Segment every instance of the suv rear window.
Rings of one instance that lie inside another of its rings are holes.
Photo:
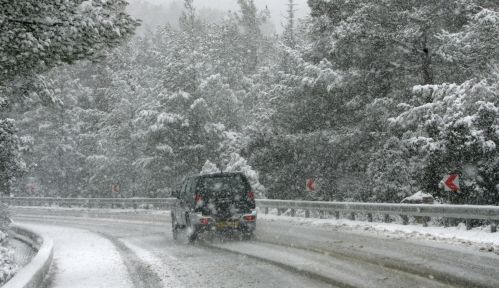
[[[250,187],[246,179],[243,175],[239,174],[234,175],[212,176],[199,177],[196,182],[196,188],[195,193],[204,197],[210,198],[211,197],[221,197],[235,194],[240,196],[244,196],[250,191]]]

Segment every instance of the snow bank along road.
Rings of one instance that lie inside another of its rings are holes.
[[[288,287],[499,287],[499,255],[492,253],[479,252],[477,248],[419,239],[397,239],[373,232],[337,228],[312,227],[276,220],[258,220],[257,241],[232,241],[190,244],[172,241],[168,212],[117,212],[93,210],[52,209],[34,208],[13,208],[13,220],[28,224],[53,238],[55,242],[55,263],[48,283],[50,287]]]

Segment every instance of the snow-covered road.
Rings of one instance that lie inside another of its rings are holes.
[[[113,287],[133,287],[122,258],[120,254],[111,241],[87,230],[51,225],[29,224],[23,223],[25,227],[29,228],[37,233],[54,240],[55,251],[54,258],[55,264],[53,271],[54,277],[52,286],[58,288],[70,287],[77,288],[93,287],[98,288]]]
[[[15,220],[30,224],[37,229],[46,230],[56,242],[55,267],[52,279],[52,287],[78,287],[62,285],[70,275],[60,268],[74,266],[75,271],[88,267],[88,263],[79,261],[66,252],[79,248],[99,256],[95,263],[101,262],[100,258],[109,258],[112,266],[92,275],[94,281],[104,281],[108,284],[104,287],[331,287],[331,285],[358,287],[499,287],[499,256],[493,253],[483,253],[474,248],[455,244],[408,238],[394,239],[388,235],[371,231],[360,231],[330,227],[317,227],[273,219],[259,219],[257,237],[258,241],[245,242],[233,241],[209,244],[198,243],[194,245],[172,241],[168,212],[148,212],[144,213],[122,212],[59,210],[16,208],[13,212]],[[71,235],[82,235],[77,242]],[[84,238],[95,239],[94,244]],[[119,280],[112,280],[119,274]]]
[[[33,209],[14,209],[14,221],[30,224],[41,232],[45,229],[49,232],[58,230],[62,233],[49,233],[55,241],[55,270],[50,281],[52,287],[78,287],[60,285],[72,277],[58,267],[79,269],[92,268],[87,265],[81,265],[77,258],[72,257],[65,251],[76,248],[69,242],[67,247],[60,247],[75,230],[84,231],[100,238],[101,243],[112,243],[114,247],[106,253],[101,250],[94,255],[101,258],[114,257],[114,251],[118,251],[125,266],[131,286],[120,281],[113,284],[110,280],[114,278],[113,273],[122,273],[123,269],[103,269],[104,273],[110,276],[107,280],[105,275],[97,274],[92,281],[103,280],[106,286],[85,286],[85,279],[74,279],[82,282],[79,287],[114,287],[118,288],[135,287],[322,287],[332,287],[329,284],[303,276],[273,265],[244,256],[212,249],[200,244],[193,245],[173,241],[167,217],[163,215],[135,215],[126,213],[114,214],[95,214],[81,213],[85,218],[76,216],[79,212],[50,212]],[[89,254],[93,250],[84,244],[81,249],[89,249]],[[47,214],[57,214],[66,216],[47,216]],[[86,218],[94,216],[99,218]]]

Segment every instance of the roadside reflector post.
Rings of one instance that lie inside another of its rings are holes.
[[[372,213],[367,213],[368,222],[373,222],[373,218]]]
[[[428,216],[424,216],[422,217],[423,227],[428,227],[428,223],[430,219]]]
[[[465,221],[466,227],[467,230],[471,230],[472,226],[471,224],[471,220],[470,219],[466,219]]]
[[[492,221],[491,224],[491,233],[496,233],[497,231],[497,223],[496,221]]]

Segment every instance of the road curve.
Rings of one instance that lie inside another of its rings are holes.
[[[367,232],[346,231],[342,229],[309,227],[280,221],[259,221],[257,231],[257,241],[245,242],[236,241],[189,244],[172,241],[168,213],[111,213],[107,212],[22,208],[13,208],[14,219],[26,222],[83,228],[108,238],[119,250],[133,278],[135,287],[168,287],[160,284],[166,270],[170,286],[227,287],[329,287],[333,286],[344,287],[499,287],[499,256],[489,253],[481,253],[463,246],[439,243],[432,241],[393,239]],[[146,275],[136,278],[132,275]]]
[[[160,215],[155,215],[127,213],[108,213],[72,211],[48,211],[44,209],[35,209],[13,208],[12,212],[14,221],[43,226],[51,226],[84,229],[109,239],[115,246],[121,255],[127,268],[134,287],[265,287],[335,287],[330,284],[298,274],[274,265],[245,256],[213,249],[205,246],[200,243],[192,245],[182,241],[172,241],[169,219]],[[51,281],[57,284],[57,270]],[[57,254],[57,245],[54,252]]]

